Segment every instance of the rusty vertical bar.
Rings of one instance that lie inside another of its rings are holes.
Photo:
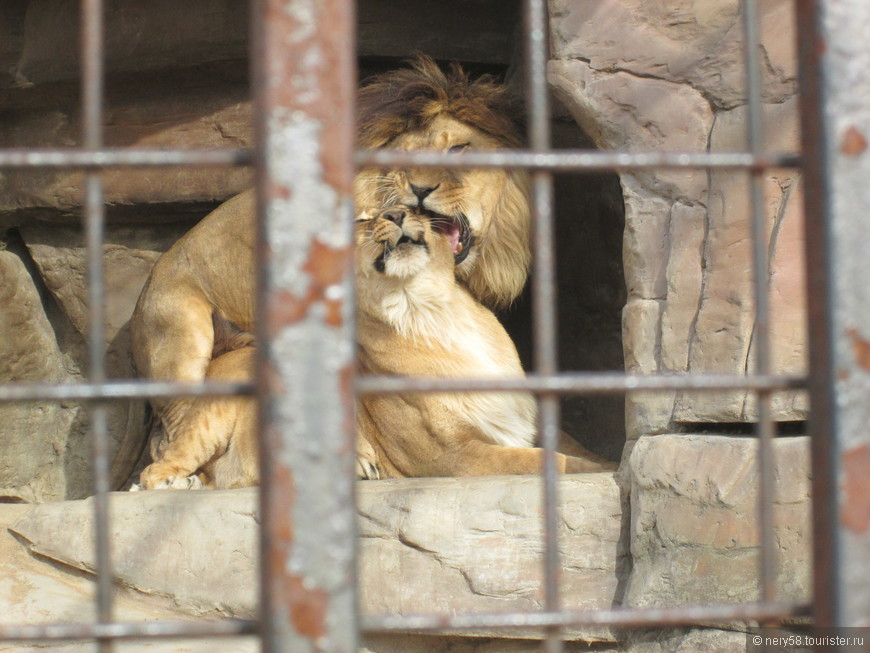
[[[866,581],[866,570],[870,564],[870,429],[870,303],[870,259],[867,255],[867,236],[870,231],[870,145],[870,51],[866,37],[870,30],[870,5],[864,0],[820,0],[817,7],[808,7],[819,20],[813,51],[805,55],[821,64],[821,74],[814,69],[815,83],[821,81],[824,120],[804,128],[810,144],[821,147],[822,162],[827,164],[828,178],[813,179],[823,187],[815,190],[814,208],[823,214],[812,218],[813,223],[827,216],[821,237],[828,238],[827,269],[815,273],[831,293],[827,306],[829,324],[813,326],[830,339],[821,345],[830,348],[831,363],[818,371],[830,382],[834,396],[822,395],[822,408],[832,410],[817,427],[830,429],[827,452],[819,452],[828,467],[820,469],[828,488],[837,498],[821,509],[832,508],[833,529],[828,562],[821,551],[818,555],[820,562],[828,565],[833,577],[833,608],[819,608],[821,617],[838,627],[870,626],[870,588]],[[815,530],[818,538],[828,534]],[[820,261],[816,253],[810,263]],[[827,197],[818,197],[827,189]],[[810,134],[817,129],[823,134]]]
[[[535,371],[542,375],[555,375],[558,370],[558,357],[556,299],[555,248],[552,173],[537,169],[532,175],[533,241],[533,310]],[[547,73],[549,54],[549,26],[546,0],[524,0],[526,104],[529,115],[528,132],[530,149],[534,152],[547,152],[550,147],[550,118]],[[558,493],[555,451],[559,433],[560,409],[558,395],[542,395],[538,402],[540,438],[544,453],[543,475],[544,581],[544,610],[557,612],[561,606],[559,585],[560,565],[557,529]],[[559,653],[563,650],[560,627],[547,627],[544,649],[548,653]]]
[[[755,303],[755,317],[752,340],[755,357],[755,372],[763,375],[771,373],[769,274],[767,219],[764,192],[764,168],[753,168],[750,174],[751,236],[753,280]],[[773,512],[774,490],[773,449],[774,427],[772,416],[770,392],[758,391],[756,395],[758,402],[757,436],[759,443],[758,465],[760,482],[758,505],[761,538],[759,569],[762,601],[771,602],[775,600],[777,567]],[[743,0],[743,16],[747,109],[747,134],[748,148],[753,155],[759,155],[764,149],[762,127],[762,88],[758,10],[756,0]]]
[[[263,650],[269,653],[326,651],[348,653],[357,651],[357,615],[355,594],[354,403],[352,391],[353,349],[351,247],[353,154],[354,138],[353,93],[355,86],[354,5],[344,0],[257,0],[253,5],[252,29],[258,201],[258,389],[261,436],[261,614]]]
[[[813,619],[815,628],[831,628],[840,621],[838,555],[839,548],[836,449],[837,419],[835,389],[836,384],[833,339],[832,241],[829,190],[829,161],[826,132],[823,126],[824,85],[822,63],[824,44],[821,11],[818,0],[796,0],[800,92],[801,146],[803,164],[806,262],[807,278],[809,362],[808,385],[811,410],[808,424],[811,446],[812,473],[813,543]]]
[[[102,255],[105,225],[105,212],[102,180],[99,171],[89,171],[85,177],[84,213],[87,266],[89,381],[100,384],[106,380],[105,344],[104,275]],[[94,484],[94,530],[96,562],[97,623],[105,624],[112,621],[112,567],[111,562],[108,495],[111,489],[110,460],[111,450],[108,431],[107,408],[105,404],[97,403],[90,408],[90,423]],[[98,150],[104,145],[102,132],[104,92],[104,8],[102,0],[83,0],[81,6],[82,98],[82,147],[86,150]],[[114,649],[112,640],[99,638],[97,643],[101,653],[109,653]]]

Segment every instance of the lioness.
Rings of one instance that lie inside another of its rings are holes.
[[[524,376],[515,345],[495,316],[455,280],[454,267],[461,254],[454,231],[442,222],[407,207],[397,207],[359,219],[356,262],[358,358],[361,374],[467,378],[479,377],[508,378]],[[358,412],[358,438],[372,448],[368,458],[360,447],[357,453],[370,462],[357,468],[374,469],[378,478],[512,474],[536,473],[541,470],[541,449],[533,448],[536,437],[536,405],[532,396],[524,393],[412,393],[362,397]],[[612,470],[616,466],[576,445],[583,458],[557,454],[557,471],[572,473]]]
[[[375,213],[366,211],[358,220],[356,252],[357,334],[360,373],[465,378],[480,376],[507,378],[524,376],[516,350],[497,318],[456,281],[454,269],[458,255],[456,238],[449,226],[402,206]],[[541,469],[541,450],[533,447],[536,434],[536,406],[533,397],[524,393],[412,393],[363,398],[358,407],[358,475],[365,478],[515,474],[535,473]],[[198,481],[187,477],[200,470],[210,487],[225,488],[257,484],[258,479],[253,404],[249,399],[219,400],[197,399],[182,421],[175,440],[166,447],[159,459],[143,471],[139,480],[143,487],[197,487]],[[247,347],[218,356],[209,366],[208,377],[234,381],[251,375],[254,348]],[[559,472],[590,472],[614,469],[614,465],[584,450],[584,458],[556,454]]]
[[[241,332],[253,332],[254,268],[253,252],[255,204],[253,191],[247,191],[219,206],[158,259],[140,297],[130,323],[132,355],[138,375],[158,380],[201,381],[215,352],[231,348],[227,343]],[[353,187],[357,207],[381,207],[401,201],[444,223],[461,251],[456,272],[475,297],[493,306],[507,304],[519,294],[527,277],[529,262],[529,211],[527,175],[517,170],[365,170],[360,172]],[[432,149],[445,152],[518,146],[520,140],[509,92],[487,76],[473,81],[457,66],[446,74],[430,58],[420,56],[411,67],[378,76],[362,86],[358,98],[358,144],[366,148]],[[169,441],[174,439],[191,399],[152,400],[152,405]]]

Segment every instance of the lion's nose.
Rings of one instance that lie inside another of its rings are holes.
[[[419,206],[422,206],[423,200],[427,197],[438,188],[440,184],[434,186],[428,187],[423,187],[410,184],[410,189],[418,199]]]
[[[400,227],[402,225],[404,218],[406,214],[404,210],[389,210],[382,214],[384,218],[393,222]]]

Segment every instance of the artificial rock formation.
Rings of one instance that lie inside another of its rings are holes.
[[[87,474],[81,459],[70,459],[83,444],[80,434],[68,437],[79,419],[79,409],[54,402],[44,402],[36,405],[7,405],[0,408],[3,436],[0,440],[0,495],[12,500],[26,501],[65,497],[69,484],[77,486],[87,479]],[[0,314],[0,333],[15,335],[0,339],[0,382],[27,381],[64,382],[71,376],[39,294],[21,258],[12,252],[0,250],[0,303],[4,307]],[[88,491],[83,487],[76,487],[72,494],[84,495]]]
[[[251,112],[245,75],[247,9],[243,4],[198,2],[185,6],[183,21],[175,3],[125,3],[107,16],[108,94],[105,117],[106,146],[198,148],[251,146]],[[86,379],[87,310],[84,239],[81,216],[83,172],[60,169],[11,170],[0,175],[0,294],[0,382],[76,383]],[[250,186],[250,170],[242,168],[138,169],[107,170],[103,176],[107,206],[107,224],[103,258],[106,273],[104,294],[107,377],[114,379],[132,378],[127,325],[139,293],[156,258],[217,203]],[[0,129],[0,148],[76,146],[80,137],[76,5],[58,1],[34,4],[18,3],[3,10],[5,20],[0,21],[0,87],[4,117]],[[0,405],[0,500],[43,501],[82,498],[92,493],[87,407],[71,400],[61,403]],[[130,478],[146,439],[145,401],[113,402],[108,407],[108,429],[112,444],[112,483],[119,489]]]
[[[714,436],[673,435],[641,438],[633,449],[628,463],[631,485],[633,570],[626,594],[626,604],[638,607],[703,603],[731,603],[756,601],[759,597],[758,563],[760,536],[758,513],[759,471],[755,439]],[[811,561],[809,439],[801,437],[776,440],[773,470],[775,489],[773,518],[775,538],[779,550],[777,590],[780,600],[799,602],[810,600],[810,565]]]
[[[629,151],[731,152],[746,149],[746,109],[741,20],[738,0],[658,5],[632,0],[606,0],[593,4],[551,0],[550,17],[553,56],[549,71],[551,84],[560,100],[600,149]],[[635,373],[688,372],[741,374],[753,369],[753,301],[747,173],[722,170],[640,170],[621,173],[626,209],[624,259],[628,296],[623,328],[626,368]],[[763,181],[770,264],[762,273],[771,286],[773,359],[776,373],[804,373],[806,347],[800,179],[793,170],[768,170]],[[764,149],[773,152],[795,152],[798,148],[793,6],[786,0],[775,0],[760,7],[763,69]],[[753,421],[757,409],[745,392],[708,394],[639,394],[629,398],[628,436],[666,432],[680,423]],[[781,420],[803,420],[807,411],[804,396],[783,392],[774,398],[774,416]]]
[[[752,439],[683,435],[641,438],[635,446],[627,466],[631,489],[630,505],[612,474],[577,475],[560,479],[559,535],[563,605],[567,608],[654,607],[755,601],[758,595],[757,447]],[[541,607],[541,490],[539,480],[529,477],[493,477],[470,479],[419,479],[360,483],[358,490],[360,599],[363,613],[396,614],[534,611]],[[154,491],[111,495],[113,566],[118,583],[184,617],[251,617],[256,611],[256,491]],[[91,500],[10,507],[11,533],[0,536],[0,551],[8,552],[14,568],[11,577],[29,580],[0,587],[0,609],[8,602],[46,606],[40,621],[82,618],[66,598],[53,609],[57,569],[39,560],[51,560],[68,569],[94,570]],[[779,572],[777,576],[778,599],[789,603],[808,600],[810,581],[810,542],[808,448],[807,438],[783,438],[774,443],[775,531]],[[633,651],[691,650],[707,641],[704,650],[747,651],[746,626],[732,625],[733,631],[716,627],[664,632],[615,632],[605,628],[571,628],[567,639],[609,647],[619,642]],[[382,637],[373,637],[368,650],[378,653],[413,650],[539,651],[540,643],[482,639]],[[528,631],[510,633],[481,630],[470,634],[478,638],[541,636]],[[25,547],[37,556],[22,563]],[[21,621],[21,613],[13,611],[12,622]]]
[[[757,441],[751,438],[683,435],[663,435],[640,438],[633,448],[627,465],[630,484],[632,570],[627,583],[623,604],[633,607],[649,607],[750,603],[760,600],[759,550],[761,540],[758,495],[760,485]],[[806,437],[776,439],[774,446],[774,499],[772,515],[776,556],[776,599],[783,602],[804,603],[811,601],[811,566],[812,550],[809,443]],[[625,634],[629,650],[633,653],[704,650],[737,652],[755,650],[746,634],[751,624],[736,623],[700,628],[639,631]]]
[[[527,611],[540,610],[542,590],[541,486],[534,477],[492,477],[464,479],[420,479],[361,483],[358,488],[360,601],[363,613],[388,614]],[[160,600],[183,616],[252,618],[256,615],[257,502],[255,489],[223,491],[156,491],[112,494],[110,498],[114,573],[119,584]],[[565,608],[608,608],[619,601],[626,570],[623,496],[612,474],[586,474],[559,481],[561,576]],[[92,500],[43,504],[26,509],[17,507],[10,529],[20,541],[13,544],[5,533],[0,542],[20,558],[21,542],[37,556],[77,570],[94,571]],[[0,609],[9,601],[39,602],[42,575],[52,576],[51,566],[45,564],[41,572],[28,561],[27,575],[36,577],[29,593],[0,592]],[[609,628],[569,628],[568,639],[589,642],[614,642]],[[380,638],[369,648],[376,652],[401,651],[403,640]],[[85,618],[87,605],[76,618],[63,603],[64,619]],[[480,637],[512,634],[482,630],[470,634]],[[540,637],[540,632],[516,631],[516,637]],[[42,622],[62,616],[47,613]]]

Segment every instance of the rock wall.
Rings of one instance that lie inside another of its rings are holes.
[[[632,533],[631,547],[633,566],[625,604],[638,607],[692,604],[700,600],[714,604],[759,601],[759,551],[758,490],[760,482],[756,439],[718,436],[666,435],[638,440],[627,465],[631,483]],[[810,564],[811,560],[809,442],[805,437],[783,439],[776,441],[773,472],[775,494],[773,515],[775,539],[779,548],[777,589],[780,599],[798,602],[809,601],[811,594]]]
[[[632,0],[604,0],[592,4],[550,0],[552,51],[549,74],[555,93],[599,148],[632,152],[649,151],[731,152],[746,149],[746,117],[739,4],[736,0],[658,4]],[[623,340],[627,370],[636,373],[689,372],[742,374],[753,368],[753,305],[747,173],[722,170],[640,170],[621,173],[626,209],[624,259],[628,299],[624,314]],[[771,170],[766,173],[764,185],[769,235],[770,267],[763,272],[771,284],[773,360],[777,373],[804,373],[806,344],[800,179],[794,170]],[[760,6],[763,69],[764,146],[767,151],[798,151],[793,4],[785,0],[772,0]],[[629,398],[627,417],[629,437],[666,432],[679,423],[740,422],[756,420],[756,408],[745,392],[711,394],[639,394]],[[807,410],[804,396],[782,392],[773,398],[776,420],[804,420]]]
[[[107,101],[105,109],[105,139],[107,146],[176,147],[251,146],[251,115],[246,77],[247,7],[242,3],[195,2],[184,5],[125,1],[109,12],[107,26]],[[85,379],[86,347],[85,249],[81,222],[82,172],[63,170],[12,170],[0,175],[0,382],[76,383]],[[129,317],[153,263],[174,241],[219,202],[251,185],[249,169],[109,169],[104,176],[108,220],[103,257],[106,273],[106,351],[109,378],[133,378],[127,333]],[[9,3],[0,22],[0,110],[0,148],[76,146],[80,125],[77,4],[59,0],[37,3]],[[87,407],[74,402],[0,405],[0,501],[45,501],[86,497],[91,493]],[[109,431],[113,444],[112,481],[119,488],[128,480],[145,443],[145,402],[113,402],[109,408]]]
[[[627,583],[623,605],[637,607],[748,603],[760,600],[759,571],[760,522],[758,512],[759,473],[757,440],[750,438],[685,435],[641,437],[632,450],[626,469],[631,489],[631,546],[632,570]],[[812,548],[809,441],[806,437],[776,439],[773,458],[774,502],[772,514],[775,540],[776,601],[809,603],[812,596]],[[666,653],[670,651],[755,651],[746,634],[751,624],[732,623],[680,629],[646,630],[625,633],[627,651],[634,653]]]

